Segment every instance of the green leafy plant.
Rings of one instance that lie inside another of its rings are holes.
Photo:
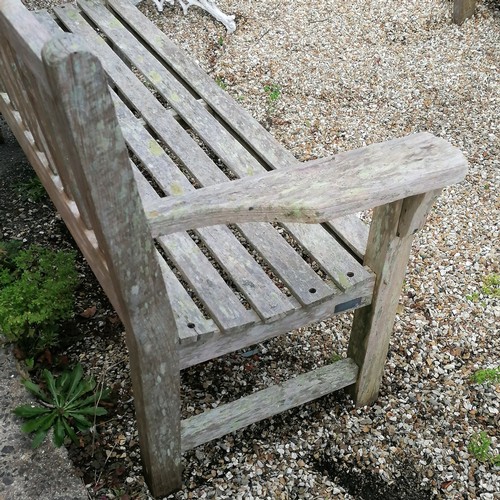
[[[500,298],[500,275],[496,274],[492,274],[486,277],[483,281],[483,285],[482,290],[483,294],[489,297]]]
[[[31,201],[37,202],[45,198],[46,198],[47,194],[41,182],[38,177],[34,176],[28,180],[17,185],[17,190],[27,198],[33,200]]]
[[[21,428],[23,432],[35,434],[31,447],[36,448],[43,442],[49,430],[53,428],[53,442],[58,447],[63,444],[65,437],[69,437],[77,445],[78,439],[75,431],[85,432],[93,427],[94,422],[87,418],[105,415],[107,411],[98,405],[100,400],[106,398],[109,393],[109,389],[102,389],[95,391],[96,383],[93,378],[83,378],[83,368],[79,363],[71,372],[67,371],[55,378],[49,370],[43,370],[43,376],[48,392],[44,391],[40,386],[28,380],[23,381],[24,386],[39,399],[41,406],[22,405],[13,410],[16,415],[26,420]]]
[[[73,310],[73,293],[77,283],[77,275],[74,263],[75,253],[71,251],[57,252],[34,245],[25,250],[18,250],[14,245],[3,250],[3,255],[0,259],[0,330],[10,342],[16,342],[27,357],[33,356],[57,343],[59,323],[70,318]]]
[[[491,444],[492,442],[485,431],[481,431],[481,432],[474,434],[471,438],[468,445],[468,450],[478,461],[490,463],[496,466],[500,466],[500,457],[499,453],[495,454],[491,451]]]
[[[215,79],[215,81],[220,88],[224,90],[228,89],[227,88],[227,85],[221,77],[217,76]]]
[[[500,382],[500,366],[494,368],[489,368],[477,370],[471,377],[471,381],[476,384],[491,383],[495,384]]]
[[[343,358],[340,354],[336,353],[333,353],[330,359],[330,363],[334,363],[339,361],[343,359]]]
[[[478,302],[480,298],[480,296],[479,292],[474,292],[471,294],[466,295],[466,299],[472,302]]]
[[[8,273],[12,272],[16,269],[16,265],[14,260],[16,255],[18,254],[22,246],[23,242],[19,240],[13,240],[5,242],[0,242],[0,272],[4,271]]]
[[[264,90],[268,95],[268,100],[272,103],[276,102],[281,96],[281,91],[280,87],[276,84],[270,84],[272,85],[268,85],[264,86]]]
[[[281,89],[279,85],[275,84],[271,84],[269,85],[265,85],[263,90],[267,93],[268,97],[268,105],[269,103],[268,112],[271,112],[270,113],[274,111],[277,101],[280,99],[281,95]]]

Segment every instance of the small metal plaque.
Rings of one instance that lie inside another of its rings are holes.
[[[335,306],[334,313],[338,313],[354,308],[358,307],[362,302],[362,298],[356,298],[358,299],[354,299],[347,302],[341,303]]]

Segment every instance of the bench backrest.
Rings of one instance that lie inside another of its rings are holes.
[[[144,314],[174,334],[175,328],[157,258],[154,243],[148,228],[127,150],[116,116],[105,73],[98,59],[84,48],[84,44],[74,35],[66,34],[52,38],[19,0],[0,0],[0,89],[4,102],[9,104],[17,125],[16,135],[52,199],[128,329],[133,330],[131,314]],[[164,311],[156,318],[155,303]]]

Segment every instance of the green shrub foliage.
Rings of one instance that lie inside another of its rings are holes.
[[[18,243],[10,243],[0,246],[0,330],[9,341],[16,342],[27,356],[32,356],[57,343],[57,330],[60,322],[69,319],[73,313],[74,291],[78,280],[74,261],[75,253],[67,251],[56,252],[33,244],[27,250],[20,250]]]

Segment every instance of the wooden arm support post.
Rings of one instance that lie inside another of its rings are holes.
[[[377,397],[383,372],[384,363],[388,350],[399,298],[414,235],[423,224],[440,190],[436,190],[420,195],[414,196],[378,207],[374,211],[364,263],[374,271],[377,277],[371,305],[355,310],[353,325],[348,350],[348,357],[353,358],[360,368],[357,381],[350,391],[358,407],[373,403]]]

